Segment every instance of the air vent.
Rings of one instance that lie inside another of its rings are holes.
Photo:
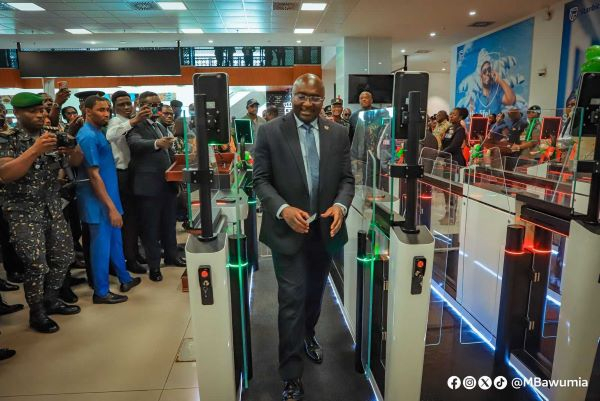
[[[131,3],[127,3],[129,7],[133,10],[138,11],[144,11],[159,10],[161,9],[156,2],[131,2]]]
[[[298,11],[300,8],[300,3],[290,2],[273,2],[273,10],[276,11]]]
[[[15,9],[11,7],[4,3],[0,3],[0,11],[14,11]]]
[[[426,50],[420,49],[422,50],[418,50],[414,53],[419,54],[426,54],[431,53],[431,50]]]
[[[467,26],[471,27],[475,27],[480,28],[487,27],[495,23],[494,21],[477,21]]]

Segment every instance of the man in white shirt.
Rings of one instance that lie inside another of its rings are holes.
[[[128,270],[133,273],[142,274],[146,273],[146,269],[137,262],[138,248],[138,236],[139,232],[137,220],[135,201],[131,187],[128,168],[131,157],[126,135],[132,128],[152,115],[151,109],[143,106],[136,115],[132,117],[134,111],[130,95],[124,91],[116,91],[111,98],[116,116],[109,121],[106,138],[110,142],[117,169],[120,195],[124,212],[122,231],[124,253]]]

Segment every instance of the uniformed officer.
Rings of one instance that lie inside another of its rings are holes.
[[[332,120],[337,123],[346,127],[349,128],[349,121],[345,120],[342,118],[343,108],[343,102],[341,98],[338,97],[331,100],[331,108]]]
[[[47,316],[54,314],[70,315],[80,313],[80,307],[73,305],[68,305],[58,298],[58,292],[64,280],[66,271],[74,259],[72,238],[62,213],[59,192],[58,171],[61,167],[59,161],[60,157],[68,157],[72,163],[80,163],[83,157],[78,149],[56,149],[57,139],[54,134],[42,131],[45,114],[42,97],[29,92],[23,92],[14,96],[11,101],[18,124],[16,128],[0,133],[0,181],[4,184],[0,192],[3,212],[10,226],[10,238],[25,267],[24,287],[26,300],[30,308],[30,327],[39,332],[52,333],[59,330],[59,325]]]

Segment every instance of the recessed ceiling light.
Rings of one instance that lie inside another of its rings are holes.
[[[312,34],[314,31],[314,29],[312,28],[295,28],[294,33],[297,34]]]
[[[435,37],[436,36],[436,32],[432,32],[428,35],[431,37]]]
[[[187,10],[187,8],[183,2],[157,2],[157,3],[161,9],[166,10]]]
[[[72,28],[70,29],[66,29],[64,30],[72,34],[91,34],[93,33],[86,29],[76,28]]]
[[[326,8],[327,4],[325,3],[303,3],[301,7],[302,12],[303,11],[322,11]]]
[[[208,40],[208,44],[209,43],[211,44],[215,42],[212,40]]]
[[[401,49],[401,53],[405,53],[406,51],[406,49]]]
[[[121,39],[120,43],[123,44],[128,43],[126,41],[122,40]]]
[[[442,68],[442,71],[446,71],[446,68]]]
[[[299,44],[303,42],[301,40],[297,40],[297,41],[295,42]]]
[[[97,43],[96,41],[91,41],[90,44],[94,44],[93,45]]]
[[[378,62],[378,65],[382,65],[382,62]]]
[[[199,28],[183,28],[180,30],[182,33],[191,34],[202,34],[203,32],[203,30]]]
[[[7,4],[13,8],[14,8],[21,11],[45,11],[45,9],[33,3],[5,3]]]
[[[478,13],[474,10],[473,10],[469,12],[470,17],[471,16],[474,16]]]

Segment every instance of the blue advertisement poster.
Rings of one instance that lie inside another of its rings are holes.
[[[585,51],[590,45],[600,44],[600,0],[577,0],[565,4],[565,8],[563,24],[563,32],[559,84],[557,100],[557,108],[565,107],[566,102],[568,98],[578,86],[578,79],[581,66],[585,60]]]
[[[464,107],[468,109],[470,114],[477,113],[485,114],[496,113],[515,107],[526,109],[529,96],[534,18],[524,21],[457,47],[456,100],[457,107]]]

